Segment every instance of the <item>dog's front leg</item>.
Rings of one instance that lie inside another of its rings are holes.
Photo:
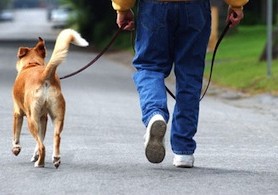
[[[38,150],[38,144],[36,144],[33,154],[31,158],[31,162],[36,162],[37,161],[39,157]]]
[[[20,141],[20,137],[21,131],[23,120],[23,115],[21,114],[17,114],[19,113],[14,112],[13,125],[13,143],[12,141],[13,146],[12,150],[13,154],[17,156],[20,152],[21,150]]]

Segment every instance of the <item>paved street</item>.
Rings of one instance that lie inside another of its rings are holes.
[[[47,20],[47,14],[46,10],[40,9],[19,9],[14,12],[15,20],[12,22],[0,22],[1,31],[0,32],[0,37],[2,41],[4,40],[8,41],[21,40],[31,40],[40,36],[43,36],[45,40],[53,40],[54,37],[58,34],[59,30],[60,29],[55,30],[51,28],[52,23],[48,23]]]
[[[214,95],[207,95],[201,103],[199,130],[196,136],[198,147],[195,154],[195,169],[182,169],[172,166],[172,154],[169,141],[169,130],[166,135],[167,154],[164,161],[160,165],[149,164],[144,155],[143,138],[145,130],[140,121],[139,101],[131,78],[133,71],[128,65],[117,60],[111,55],[104,56],[93,66],[76,76],[62,81],[62,87],[67,105],[66,117],[61,145],[61,166],[56,170],[51,162],[53,127],[49,120],[45,142],[46,150],[46,168],[34,168],[30,160],[35,144],[33,139],[27,128],[25,120],[22,132],[21,142],[22,150],[17,158],[11,153],[12,127],[12,104],[11,93],[12,85],[16,75],[15,63],[17,50],[23,40],[28,47],[33,47],[32,35],[36,39],[38,35],[50,41],[56,34],[45,21],[40,21],[43,31],[36,27],[34,31],[23,32],[12,31],[9,27],[16,23],[0,23],[0,175],[0,195],[77,194],[123,195],[130,194],[143,195],[194,194],[198,195],[217,194],[225,194],[229,195],[238,194],[278,194],[278,98],[267,95],[261,95],[254,97],[232,98],[234,93],[221,91]],[[96,54],[86,49],[77,49],[73,46],[66,61],[57,69],[60,76],[71,72],[88,63]],[[22,18],[27,17],[30,26],[33,22],[25,14],[38,17],[45,13],[40,10],[30,10],[18,13],[17,17]],[[169,111],[173,110],[174,102],[169,95]],[[48,58],[50,57],[53,47],[48,45]],[[5,29],[9,29],[10,33],[3,33]],[[173,89],[172,84],[168,83],[169,88]],[[12,38],[7,37],[11,34]]]

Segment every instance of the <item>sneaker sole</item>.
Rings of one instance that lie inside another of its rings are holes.
[[[166,130],[166,123],[163,121],[158,120],[153,123],[150,130],[150,137],[145,149],[145,154],[147,159],[152,163],[158,163],[162,162],[165,156],[165,149],[163,141]]]
[[[195,166],[191,164],[190,165],[188,164],[189,165],[185,164],[181,164],[177,163],[172,165],[176,166],[174,167],[181,168],[192,168]]]
[[[179,168],[193,168],[194,166],[194,157],[192,154],[192,157],[188,157],[188,159],[180,160],[176,160],[176,158],[173,159],[173,165]]]

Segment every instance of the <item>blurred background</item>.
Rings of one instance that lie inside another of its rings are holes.
[[[214,84],[252,94],[263,93],[278,94],[278,61],[276,60],[278,56],[278,0],[250,0],[244,9],[245,13],[245,17],[240,26],[230,30],[220,47],[217,56],[213,79]],[[95,49],[100,49],[105,46],[117,29],[116,21],[116,13],[112,8],[110,0],[4,0],[0,0],[0,39],[26,39],[34,37],[34,32],[48,40],[54,40],[61,29],[69,27],[76,29],[90,42],[94,45]],[[211,0],[212,22],[212,32],[208,48],[207,65],[205,76],[209,74],[211,56],[218,38],[226,23],[227,6],[223,0]],[[118,50],[130,50],[132,56],[132,46],[129,32],[123,32],[113,47]]]

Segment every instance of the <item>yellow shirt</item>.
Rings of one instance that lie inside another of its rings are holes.
[[[136,0],[112,0],[112,5],[115,10],[120,11],[125,11],[131,9],[134,5]]]
[[[131,9],[134,5],[136,0],[112,0],[112,4],[114,9],[118,11],[125,11]],[[242,7],[250,0],[225,0],[225,2],[233,8],[236,9],[242,9]]]
[[[242,8],[249,0],[225,0],[225,2],[233,8],[236,9],[240,8],[241,10]]]

